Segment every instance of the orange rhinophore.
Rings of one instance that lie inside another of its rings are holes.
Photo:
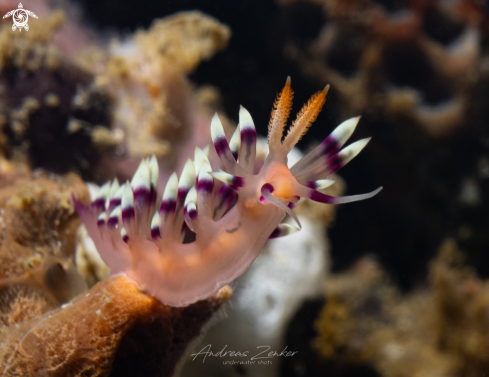
[[[322,107],[329,87],[314,95],[303,108],[282,143],[283,132],[290,112],[293,94],[288,77],[285,87],[275,102],[269,126],[269,153],[260,171],[253,175],[256,152],[256,133],[253,121],[248,111],[241,106],[239,114],[239,126],[228,143],[218,114],[211,121],[211,134],[216,151],[222,163],[222,170],[213,169],[205,153],[196,147],[194,161],[188,159],[179,178],[175,172],[169,179],[161,199],[157,198],[158,166],[155,157],[143,160],[131,183],[120,186],[117,181],[102,186],[99,195],[90,206],[85,206],[74,199],[78,211],[102,258],[114,274],[125,273],[142,288],[168,306],[184,306],[208,297],[243,273],[260,253],[267,239],[284,236],[300,229],[288,224],[280,224],[287,214],[291,215],[300,227],[299,221],[292,209],[300,197],[328,204],[340,204],[369,198],[377,194],[381,188],[367,194],[343,197],[332,197],[317,190],[335,183],[327,178],[347,163],[365,147],[369,139],[360,140],[339,151],[356,127],[360,117],[349,119],[336,128],[321,144],[289,169],[286,156],[316,118]]]

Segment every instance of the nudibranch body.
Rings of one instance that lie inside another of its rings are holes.
[[[222,163],[222,170],[213,169],[205,153],[197,147],[194,161],[187,160],[179,179],[174,172],[163,191],[162,199],[158,200],[158,166],[155,158],[143,160],[132,181],[121,186],[115,181],[102,186],[98,197],[88,207],[75,200],[77,210],[101,256],[113,274],[124,273],[144,290],[165,304],[173,306],[184,306],[208,297],[243,273],[260,253],[267,239],[283,236],[298,230],[295,226],[280,223],[288,213],[300,224],[292,209],[301,197],[328,204],[338,204],[369,198],[380,192],[380,188],[368,194],[345,197],[332,197],[317,191],[333,183],[328,177],[347,163],[366,146],[369,139],[360,140],[341,150],[342,146],[354,131],[359,118],[353,118],[342,123],[317,147],[289,169],[287,165],[287,155],[316,118],[324,103],[328,87],[314,95],[302,109],[283,141],[282,136],[290,111],[293,94],[289,79],[275,102],[269,126],[269,153],[260,171],[253,175],[256,151],[256,133],[253,121],[248,111],[241,106],[239,114],[239,124],[230,142],[226,138],[217,113],[211,121],[211,134],[216,151]]]

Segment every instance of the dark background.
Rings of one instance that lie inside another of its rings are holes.
[[[426,283],[426,264],[436,253],[441,243],[449,236],[457,238],[457,231],[463,225],[475,226],[478,237],[459,242],[468,257],[468,262],[483,276],[489,276],[487,257],[489,238],[485,225],[487,221],[486,201],[479,208],[465,208],[458,203],[462,180],[473,173],[479,156],[487,151],[487,133],[484,119],[476,119],[473,132],[458,131],[448,139],[433,140],[407,124],[391,124],[377,113],[365,113],[352,140],[372,136],[373,140],[366,149],[340,172],[347,184],[347,195],[369,192],[382,185],[385,189],[376,197],[366,201],[340,206],[336,220],[329,232],[334,272],[345,269],[361,256],[366,254],[375,255],[393,279],[404,291]],[[198,10],[213,16],[231,28],[232,36],[228,48],[209,61],[201,64],[189,78],[197,85],[210,84],[220,89],[223,102],[223,109],[229,117],[237,121],[239,104],[245,106],[252,114],[259,133],[265,135],[274,98],[284,85],[287,76],[291,76],[295,97],[292,114],[296,113],[311,95],[322,88],[323,84],[303,73],[296,63],[287,58],[284,49],[289,43],[305,48],[318,34],[322,26],[328,21],[321,7],[306,3],[298,3],[282,8],[272,0],[148,1],[85,0],[79,2],[86,15],[86,22],[103,32],[129,33],[139,28],[147,28],[153,20],[184,10]],[[386,58],[386,75],[404,85],[416,87],[428,79],[423,58],[402,47],[393,48],[392,54]],[[324,139],[335,126],[345,119],[340,118],[341,105],[333,86],[321,114],[299,145],[303,150]],[[439,17],[428,12],[423,31],[441,41],[452,40],[458,26],[449,24]],[[346,41],[336,56],[330,58],[330,64],[351,71],[352,44]],[[444,99],[447,95],[442,81],[434,81],[430,88],[431,97]],[[408,5],[407,1],[378,2],[389,11],[396,11]],[[487,86],[483,85],[478,88],[480,98],[487,94]],[[488,182],[481,182],[482,192],[487,192]]]

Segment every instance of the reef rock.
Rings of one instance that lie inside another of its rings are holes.
[[[56,176],[39,171],[31,173],[25,166],[0,160],[0,212],[1,216],[0,273],[0,375],[5,376],[168,376],[172,375],[189,342],[200,334],[203,327],[223,303],[233,294],[229,287],[223,287],[215,296],[187,307],[177,309],[166,306],[139,290],[137,286],[121,275],[101,281],[88,291],[86,283],[73,262],[77,240],[84,236],[79,231],[80,222],[71,199],[72,194],[85,202],[89,202],[89,194],[86,186],[76,175]]]
[[[447,240],[441,247],[439,255],[430,265],[430,286],[403,296],[389,281],[376,263],[368,259],[363,259],[349,272],[331,277],[326,286],[327,302],[320,314],[316,324],[318,335],[315,341],[316,349],[328,367],[322,371],[335,377],[343,368],[353,365],[363,365],[369,367],[383,377],[425,376],[430,377],[461,376],[481,376],[489,372],[489,364],[487,360],[489,324],[488,280],[481,281],[469,268],[463,265],[463,257],[453,240]]]
[[[80,67],[77,63],[63,55],[56,49],[53,35],[62,27],[65,16],[60,10],[32,22],[28,33],[13,33],[9,24],[4,24],[0,30],[0,129],[0,152],[11,159],[27,161],[33,168],[40,167],[59,174],[75,171],[87,178],[93,175],[93,167],[101,157],[101,149],[105,149],[110,138],[112,147],[122,140],[109,129],[111,121],[111,99],[102,86],[95,82],[90,72]],[[107,136],[101,141],[101,134]]]
[[[437,249],[448,233],[455,238],[481,276],[489,276],[486,251],[489,240],[489,226],[488,137],[489,112],[485,99],[489,94],[489,48],[489,9],[481,2],[469,0],[440,1],[318,0],[280,0],[282,7],[277,16],[280,27],[275,45],[314,81],[332,85],[329,102],[339,111],[337,118],[362,115],[359,129],[372,136],[372,148],[365,152],[364,165],[352,167],[348,180],[350,189],[366,187],[375,180],[389,185],[389,189],[374,202],[340,211],[336,227],[331,232],[332,243],[342,244],[341,252],[332,254],[338,269],[347,268],[365,253],[374,252],[403,289],[409,289],[424,277],[425,264],[436,255]],[[392,257],[392,250],[397,250],[396,258]]]
[[[184,140],[189,138],[195,121],[195,99],[193,95],[192,86],[186,76],[193,71],[201,61],[210,59],[215,53],[225,48],[231,34],[230,29],[213,18],[196,11],[182,12],[154,21],[149,30],[139,30],[132,36],[124,40],[113,43],[107,53],[99,51],[94,55],[92,49],[80,59],[81,64],[98,76],[96,81],[106,83],[116,102],[114,113],[114,126],[122,130],[125,134],[127,154],[138,159],[143,156],[154,154],[158,157],[165,157],[169,161],[178,157],[178,150]]]
[[[123,276],[115,276],[98,284],[92,289],[59,308],[43,315],[9,327],[0,329],[0,373],[4,376],[119,376],[172,376],[180,358],[190,341],[200,334],[201,328],[212,316],[219,306],[231,296],[230,287],[223,287],[214,297],[183,308],[173,308],[165,306],[155,299],[139,290],[136,285]]]
[[[87,289],[85,283],[78,273],[73,262],[77,229],[80,223],[71,199],[71,193],[75,193],[85,200],[89,197],[85,184],[73,173],[63,177],[51,176],[41,172],[30,173],[21,165],[10,164],[4,161],[2,165],[2,175],[0,192],[1,224],[2,232],[0,250],[0,317],[4,325],[10,325],[57,307]]]

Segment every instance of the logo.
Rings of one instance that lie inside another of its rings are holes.
[[[202,356],[202,363],[205,362],[206,357],[234,358],[230,360],[228,359],[223,360],[223,365],[273,365],[273,359],[280,358],[287,358],[292,357],[299,352],[297,351],[289,351],[287,345],[281,352],[270,350],[271,346],[265,345],[256,347],[257,351],[237,351],[227,350],[227,345],[224,346],[222,350],[213,353],[211,349],[212,348],[211,344],[208,344],[197,353],[192,354],[191,357],[193,357],[192,361],[196,360],[198,356]]]
[[[13,16],[13,21],[12,30],[14,31],[18,28],[20,33],[23,27],[27,31],[29,30],[28,21],[29,15],[37,19],[37,15],[31,11],[24,9],[22,3],[19,3],[18,8],[9,12],[3,16],[3,19]]]

